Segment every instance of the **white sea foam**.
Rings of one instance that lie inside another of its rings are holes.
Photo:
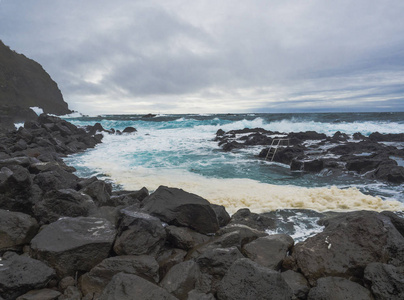
[[[34,111],[38,116],[43,113],[43,109],[39,107],[30,107],[30,109]]]

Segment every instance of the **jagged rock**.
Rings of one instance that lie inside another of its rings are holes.
[[[220,300],[269,299],[292,299],[293,295],[293,292],[278,272],[266,268],[246,258],[236,260],[223,278],[218,288],[217,297]]]
[[[12,165],[8,167],[4,167],[0,169],[0,208],[10,210],[17,211],[29,214],[33,213],[32,212],[32,205],[33,205],[31,197],[33,192],[32,187],[32,180],[30,174],[27,169],[19,165]]]
[[[110,282],[106,287],[100,297],[100,300],[114,300],[118,299],[123,300],[133,300],[135,294],[138,299],[147,300],[154,300],[158,299],[165,300],[173,300],[177,299],[177,298],[168,293],[166,290],[136,275],[123,273],[119,273],[114,276]]]
[[[229,248],[216,248],[210,249],[201,254],[196,260],[202,271],[209,274],[214,275],[218,275],[222,278],[224,276],[230,267],[236,260],[240,258],[244,258],[244,257],[237,247],[231,247]]]
[[[291,271],[293,270],[288,270],[288,271],[281,273],[282,279],[283,278],[292,290],[294,295],[299,299],[306,299],[308,293],[310,289],[308,282],[305,277],[301,274],[297,272]]]
[[[116,233],[114,226],[105,219],[88,217],[67,218],[66,217],[48,225],[31,241],[31,248],[32,256],[46,262],[50,265],[55,268],[59,277],[74,276],[76,271],[88,271],[107,257],[111,249]]]
[[[139,256],[120,256],[108,258],[104,260],[93,268],[89,272],[80,277],[80,286],[83,294],[93,293],[94,294],[101,294],[106,285],[109,283],[114,275],[123,272],[137,275],[149,281],[157,283],[159,280],[159,266],[157,262],[153,257],[146,255]]]
[[[276,234],[259,238],[249,243],[244,245],[242,250],[246,257],[247,257],[261,265],[269,268],[275,270],[279,270],[282,264],[283,259],[287,256],[288,251],[293,247],[294,241],[291,237],[285,234]]]
[[[236,213],[232,215],[231,220],[229,224],[241,224],[249,226],[249,227],[257,229],[261,231],[264,231],[268,229],[274,229],[275,224],[275,220],[271,218],[261,214],[252,213],[248,208],[241,208],[243,209],[239,209]]]
[[[365,280],[369,282],[370,288],[376,300],[381,299],[386,299],[395,300],[404,299],[404,267],[398,268],[391,265],[380,263],[371,263],[365,268],[364,275]]]
[[[167,248],[169,249],[161,250],[160,252],[156,259],[157,259],[160,268],[159,269],[160,278],[164,278],[165,274],[166,275],[170,268],[179,263],[184,261],[184,259],[187,254],[187,252],[181,249],[175,248]]]
[[[344,278],[334,277],[326,277],[320,278],[317,282],[317,286],[311,288],[307,298],[309,300],[322,300],[326,299],[333,300],[345,299],[366,300],[372,300],[373,298],[369,290],[365,288],[357,283],[351,281]]]
[[[213,233],[219,229],[219,224],[216,215],[209,202],[200,196],[186,192],[180,189],[161,186],[151,195],[142,201],[142,210],[154,216],[167,223],[172,225],[188,227],[204,234]]]
[[[220,228],[221,227],[225,226],[230,222],[231,218],[230,216],[223,205],[210,204],[216,214],[219,224]]]
[[[135,204],[140,204],[140,202],[144,200],[149,194],[147,188],[143,187],[143,188],[137,191],[125,191],[113,192],[111,197],[110,198],[109,204],[113,206],[117,206],[122,205],[127,206]]]
[[[112,185],[109,183],[104,182],[106,181],[96,180],[82,189],[80,191],[90,196],[95,202],[98,206],[108,205],[110,202],[110,196],[112,192]]]
[[[39,228],[38,224],[36,220],[30,216],[26,214],[17,212],[13,212],[0,209],[0,251],[11,249],[16,249],[20,248],[24,245],[29,243],[36,234]]]
[[[160,285],[169,292],[175,296],[179,299],[187,299],[188,292],[192,290],[196,287],[198,279],[201,275],[201,273],[198,264],[192,260],[187,261],[183,262],[176,265],[171,268],[161,282]]]
[[[34,209],[34,213],[37,218],[43,223],[49,223],[54,222],[62,216],[75,217],[84,216],[88,216],[93,209],[94,211],[96,207],[90,196],[71,189],[52,190],[45,194],[42,200],[35,204]]]
[[[36,290],[30,291],[27,293],[23,295],[18,297],[16,300],[56,300],[61,294],[60,292],[50,289],[39,289],[41,290]]]
[[[398,214],[390,211],[384,211],[380,214],[382,214],[386,216],[390,219],[392,223],[395,227],[401,234],[403,237],[404,235],[404,218],[399,216]],[[400,215],[404,216],[403,214]]]
[[[184,250],[188,250],[196,246],[205,243],[211,238],[207,236],[194,231],[188,228],[184,227],[178,227],[170,225],[166,227],[167,235],[167,241],[172,245],[177,248],[179,248]]]
[[[137,255],[148,254],[153,255],[157,254],[166,241],[166,232],[159,219],[150,215],[136,211],[131,211],[126,208],[121,211],[123,216],[119,228],[119,232],[113,248],[118,255]]]
[[[70,188],[74,189],[76,187],[78,178],[77,176],[60,168],[46,172],[42,172],[35,176],[34,181],[43,191],[57,190],[62,189]]]
[[[19,256],[15,254],[4,256],[0,261],[0,296],[7,300],[10,299],[14,299],[21,295],[22,295],[31,290],[44,288],[47,284],[55,275],[55,271],[42,262],[25,256]]]
[[[375,212],[365,211],[359,211],[355,212],[342,213],[323,221],[325,228],[321,233],[309,238],[303,242],[296,244],[292,254],[296,260],[298,267],[313,286],[317,279],[326,276],[335,276],[347,278],[354,280],[362,280],[364,269],[370,263],[375,262],[388,263],[399,265],[404,261],[404,239],[391,222],[387,216]]]

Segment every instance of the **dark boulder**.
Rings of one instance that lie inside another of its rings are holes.
[[[38,185],[43,191],[47,191],[54,190],[70,188],[76,188],[78,177],[75,175],[67,171],[62,168],[58,168],[52,171],[44,172],[40,173],[34,177],[34,183]]]
[[[315,159],[315,160],[308,161],[304,161],[303,166],[303,170],[307,172],[312,172],[317,173],[321,171],[324,167],[324,161],[319,159]]]
[[[364,277],[369,285],[372,292],[376,300],[380,299],[384,299],[395,300],[404,299],[404,271],[403,267],[399,268],[391,265],[380,263],[370,263],[366,268],[364,272]]]
[[[281,273],[282,278],[284,279],[292,290],[294,295],[299,299],[306,299],[308,293],[310,289],[308,282],[304,276],[300,273],[292,271],[293,270],[288,270],[288,271]]]
[[[294,240],[289,236],[285,234],[276,234],[259,238],[249,243],[244,245],[242,250],[245,256],[265,267],[275,270],[279,270],[282,264],[283,259],[285,258],[290,250],[294,244]]]
[[[36,234],[39,228],[37,221],[29,215],[23,213],[8,211],[0,209],[0,251],[9,250],[13,249],[18,250],[24,245],[29,243]]]
[[[121,132],[124,133],[133,133],[138,131],[133,127],[129,127],[131,126],[127,127]]]
[[[369,290],[365,288],[357,283],[351,281],[344,278],[334,277],[326,277],[318,279],[316,286],[311,289],[308,295],[308,300],[326,300],[352,299],[359,300],[372,300],[373,298]]]
[[[66,217],[48,225],[31,241],[31,251],[32,256],[47,263],[55,268],[59,277],[62,278],[66,276],[74,276],[77,271],[89,271],[109,255],[116,233],[114,226],[105,219],[88,217],[68,218]]]
[[[21,295],[22,295],[31,290],[44,288],[55,275],[55,271],[42,262],[25,256],[19,256],[13,253],[6,255],[0,261],[0,296],[7,300],[10,299],[14,299]]]
[[[111,184],[101,180],[96,180],[79,191],[88,195],[93,199],[97,206],[101,206],[110,204],[110,196],[112,192],[112,186]]]
[[[130,274],[126,274],[122,272],[115,275],[110,282],[105,288],[99,299],[102,300],[114,300],[118,299],[123,300],[133,300],[135,294],[137,299],[148,300],[154,300],[158,299],[165,300],[176,300],[177,298],[173,296],[164,289],[136,275]]]
[[[90,272],[86,273],[80,277],[80,287],[84,295],[89,294],[101,294],[106,285],[110,282],[113,276],[121,272],[137,275],[151,282],[157,283],[159,280],[159,266],[157,262],[153,257],[145,255],[141,255],[139,256],[119,256],[107,258],[90,270]]]
[[[156,255],[163,246],[166,239],[166,232],[159,219],[148,214],[136,211],[132,211],[128,209],[122,209],[122,219],[119,227],[118,234],[113,249],[119,255],[141,255],[143,254]]]
[[[382,160],[369,157],[357,157],[353,156],[347,161],[346,165],[346,169],[350,171],[354,171],[363,174],[370,171],[375,169],[383,162]]]
[[[223,205],[211,204],[211,206],[215,213],[217,217],[219,224],[220,228],[221,227],[225,226],[230,222],[231,218],[230,216]]]
[[[235,261],[223,278],[219,286],[217,296],[218,300],[224,300],[267,299],[272,299],[276,300],[293,298],[293,292],[279,273],[264,267],[248,259],[244,258]]]
[[[297,133],[293,132],[289,133],[287,137],[291,139],[293,138],[296,139],[303,141],[310,140],[322,140],[327,138],[327,136],[323,133],[318,133],[314,131],[307,131],[305,132],[299,132]]]
[[[226,142],[221,145],[223,151],[229,152],[235,149],[241,149],[245,147],[244,144],[240,143],[236,141],[229,141],[231,142]]]
[[[161,186],[151,195],[142,201],[142,210],[154,216],[167,223],[172,225],[188,227],[199,232],[204,234],[216,232],[219,228],[219,224],[215,212],[208,201],[201,197],[184,191],[180,189]]]
[[[59,298],[62,294],[59,292],[55,290],[47,288],[43,289],[30,291],[27,293],[18,297],[16,300],[54,300],[59,299],[57,300],[62,300],[65,298]]]
[[[292,254],[296,261],[299,268],[313,286],[318,278],[329,276],[335,276],[347,278],[354,280],[362,280],[365,267],[369,264],[373,262],[389,263],[399,265],[403,263],[404,259],[404,239],[391,222],[389,218],[379,213],[367,211],[355,211],[357,212],[342,213],[322,221],[326,228],[320,233],[307,239],[303,242],[296,244]]]
[[[116,206],[122,205],[127,206],[135,204],[140,204],[140,202],[144,200],[149,194],[147,188],[143,187],[143,188],[137,191],[118,191],[112,192],[112,194],[110,198],[109,205]]]
[[[93,201],[89,196],[72,189],[61,189],[59,190],[53,190],[46,193],[41,201],[36,203],[33,210],[36,217],[43,223],[50,223],[56,221],[62,216],[73,217],[88,216],[96,207]]]
[[[188,253],[184,250],[176,248],[171,248],[170,246],[170,248],[162,250],[160,252],[157,258],[160,267],[159,270],[160,278],[164,278],[168,271],[175,265],[179,263],[184,261],[185,257]]]
[[[404,142],[404,133],[394,134],[382,134],[378,132],[375,132],[371,134],[370,133],[369,138],[370,140],[380,142]]]
[[[207,273],[214,276],[219,276],[221,280],[221,278],[226,274],[228,270],[231,266],[236,260],[244,257],[237,247],[233,247],[227,248],[214,248],[207,251],[198,256],[196,260],[202,272]]]
[[[179,249],[188,250],[206,242],[209,241],[210,237],[206,235],[201,234],[190,229],[185,227],[178,227],[171,225],[166,227],[167,235],[167,242],[174,247]]]
[[[239,209],[236,213],[232,215],[231,220],[229,224],[242,224],[255,229],[262,231],[264,231],[268,229],[275,229],[275,221],[273,218],[260,214],[253,213],[247,208],[242,208],[244,209]]]
[[[404,183],[404,167],[395,165],[396,164],[391,163],[389,164],[381,163],[379,166],[372,175],[372,177],[377,178],[377,179],[387,181],[396,184],[400,184]]]

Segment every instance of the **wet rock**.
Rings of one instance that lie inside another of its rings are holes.
[[[59,277],[74,276],[76,271],[88,271],[108,256],[115,238],[116,232],[114,227],[111,223],[104,219],[88,217],[79,217],[75,218],[62,218],[57,221],[46,226],[31,242],[31,248],[32,256],[47,263],[55,268]]]
[[[124,133],[130,133],[137,132],[137,130],[133,127],[129,127],[131,126],[127,127],[121,132]]]
[[[399,268],[391,265],[380,263],[370,263],[366,268],[364,272],[364,276],[365,280],[369,283],[371,291],[376,299],[388,299],[395,300],[404,299],[404,267]]]
[[[190,229],[185,227],[178,227],[170,225],[166,227],[167,235],[167,241],[172,245],[177,248],[185,250],[189,250],[190,249],[206,242],[211,238],[207,236],[202,234],[201,234]]]
[[[145,254],[156,255],[165,243],[166,237],[166,232],[159,219],[150,215],[136,211],[131,211],[126,208],[121,211],[123,215],[121,223],[120,223],[118,236],[114,244],[114,251],[119,255],[140,255]]]
[[[288,138],[293,139],[291,138],[296,139],[303,141],[308,140],[322,140],[327,138],[327,136],[323,133],[318,133],[315,131],[308,131],[304,132],[297,132],[299,133],[292,132],[288,134]]]
[[[227,152],[231,151],[235,149],[239,149],[244,148],[244,144],[240,143],[236,141],[229,141],[231,142],[226,142],[221,145],[223,150]]]
[[[282,264],[283,259],[287,256],[287,254],[292,247],[294,243],[293,239],[289,236],[285,234],[276,234],[259,238],[243,246],[243,252],[245,255],[247,257],[261,265],[269,268],[275,270],[279,270]]]
[[[119,273],[114,276],[110,282],[106,287],[100,297],[100,300],[114,300],[118,299],[123,300],[132,300],[135,294],[139,299],[148,300],[154,300],[158,299],[165,300],[173,300],[178,299],[173,296],[164,289],[158,286],[153,284],[146,280],[136,275],[123,273]]]
[[[27,293],[23,295],[18,297],[16,300],[56,300],[61,294],[60,292],[50,289],[39,289],[41,290],[36,290],[30,291]]]
[[[281,273],[282,278],[284,279],[292,290],[294,295],[299,299],[306,299],[308,293],[310,289],[308,282],[303,275],[297,272],[291,271],[293,270],[288,270],[288,271]]]
[[[30,216],[26,214],[17,212],[13,212],[0,209],[0,251],[13,249],[16,250],[20,249],[23,245],[28,244],[31,240],[36,234],[39,228],[38,224],[36,220]]]
[[[187,299],[188,292],[192,290],[196,287],[198,279],[201,275],[199,267],[197,263],[192,260],[190,260],[178,264],[172,267],[168,272],[159,285],[175,296],[179,299]]]
[[[379,213],[367,211],[356,211],[358,212],[343,213],[325,220],[323,225],[325,225],[324,231],[300,243],[296,244],[292,254],[296,260],[298,267],[313,286],[317,279],[326,276],[335,276],[347,278],[354,280],[362,280],[365,267],[370,263],[375,262],[388,263],[399,265],[404,261],[404,239],[391,222],[389,218]]]
[[[322,300],[327,299],[331,300],[346,299],[365,300],[369,300],[373,299],[370,291],[365,288],[357,283],[348,280],[344,278],[334,277],[326,277],[318,279],[316,286],[311,289],[308,295],[308,300]]]
[[[248,208],[242,208],[244,209],[239,209],[236,213],[232,215],[231,220],[229,224],[242,224],[261,231],[264,231],[268,229],[274,229],[275,224],[275,220],[271,218],[261,214],[252,213]]]
[[[151,195],[142,201],[142,210],[150,214],[171,225],[188,227],[198,232],[205,234],[216,232],[219,228],[219,224],[216,215],[209,202],[200,196],[186,192],[180,189],[161,186]]]
[[[404,142],[404,133],[394,134],[382,134],[378,132],[375,132],[369,135],[369,139],[373,141],[384,142]]]
[[[303,164],[303,170],[307,172],[312,172],[316,173],[321,171],[324,167],[324,163],[323,160],[316,159],[316,160],[309,161],[305,161]]]
[[[5,259],[4,255],[1,261],[0,259],[0,296],[6,299],[14,299],[21,295],[22,295],[31,290],[44,288],[47,284],[55,275],[55,271],[42,262],[25,256],[19,256],[15,254],[10,254]]]
[[[62,189],[58,190],[51,191],[45,194],[42,200],[35,204],[34,209],[34,213],[37,218],[43,223],[49,223],[54,222],[62,216],[73,217],[88,216],[92,210],[95,210],[96,206],[92,200],[89,196],[71,189]]]
[[[385,164],[383,163],[379,165],[379,166],[376,170],[373,175],[373,177],[379,179],[379,180],[383,180],[396,184],[400,184],[404,183],[404,167],[395,165],[393,164]]]
[[[159,281],[159,266],[157,262],[153,257],[146,255],[139,256],[120,256],[108,258],[104,260],[93,268],[89,272],[80,277],[80,286],[83,294],[93,293],[91,294],[101,294],[106,285],[109,283],[114,275],[123,272],[129,274],[135,274],[149,281],[156,283]]]
[[[226,299],[232,300],[257,299],[292,299],[293,295],[293,292],[278,272],[268,269],[248,259],[244,258],[238,260],[231,266],[221,282],[218,290],[217,297],[219,300]]]

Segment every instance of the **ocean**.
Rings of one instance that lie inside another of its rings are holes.
[[[76,175],[83,177],[97,176],[112,183],[115,189],[137,190],[145,186],[151,193],[161,185],[180,188],[203,197],[213,203],[224,205],[230,214],[235,213],[238,209],[246,207],[255,212],[260,213],[283,209],[310,209],[318,211],[341,211],[367,209],[380,211],[385,210],[402,210],[404,202],[404,186],[369,179],[357,174],[313,174],[290,170],[289,166],[264,160],[256,157],[265,146],[256,146],[225,153],[214,139],[219,128],[225,131],[247,128],[259,128],[287,133],[291,132],[316,131],[331,136],[338,131],[351,135],[358,132],[368,137],[372,132],[389,133],[404,133],[404,113],[399,113],[315,113],[283,114],[213,114],[159,115],[147,118],[141,115],[106,115],[94,117],[66,117],[65,119],[78,126],[94,125],[97,121],[106,129],[122,130],[129,126],[135,127],[138,132],[131,134],[104,134],[103,142],[93,149],[66,157],[65,162],[77,169]],[[404,166],[404,159],[395,157],[399,165]],[[396,148],[404,149],[404,143],[395,143]]]

